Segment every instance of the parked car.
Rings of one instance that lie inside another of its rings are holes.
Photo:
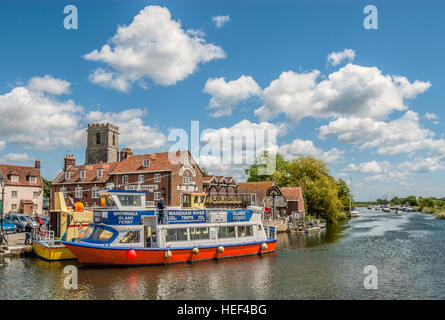
[[[38,227],[38,223],[35,220],[33,221],[31,216],[25,214],[21,214],[11,213],[6,215],[6,219],[10,220],[13,224],[14,223],[17,229],[17,232],[22,232],[24,231],[28,221],[31,221],[31,225],[34,229],[34,227]]]
[[[17,229],[15,224],[9,220],[4,218],[2,220],[0,217],[0,224],[2,225],[4,233],[16,233]]]

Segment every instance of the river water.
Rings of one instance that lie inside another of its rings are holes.
[[[280,234],[276,253],[266,255],[187,264],[124,268],[83,267],[75,262],[45,262],[35,258],[4,258],[0,263],[0,299],[445,299],[445,220],[439,220],[430,215],[413,212],[398,215],[361,209],[362,216],[338,225],[331,225],[323,232],[311,235]],[[63,268],[71,263],[78,267],[78,289],[65,289]],[[377,289],[372,290],[364,288],[364,267],[371,264],[377,268]]]

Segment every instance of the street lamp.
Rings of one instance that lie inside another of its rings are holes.
[[[6,183],[6,179],[2,176],[0,178],[0,184],[2,191],[2,199],[1,216],[1,224],[0,222],[1,230],[2,235],[3,233],[3,222],[4,204],[4,196],[5,192],[4,191]]]

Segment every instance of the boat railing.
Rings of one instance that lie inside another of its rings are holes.
[[[273,226],[264,226],[264,230],[266,234],[268,240],[269,239],[276,239],[276,228]]]
[[[54,236],[54,231],[46,229],[47,228],[34,228],[32,235],[32,240],[35,241],[43,241],[48,242],[48,244],[52,245],[55,243]]]

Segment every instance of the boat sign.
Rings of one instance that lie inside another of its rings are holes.
[[[252,215],[252,211],[250,210],[228,210],[227,213],[227,222],[243,222],[248,221],[250,220]]]
[[[168,218],[168,222],[171,223],[205,223],[207,222],[206,215],[206,210],[168,210],[167,212]]]

